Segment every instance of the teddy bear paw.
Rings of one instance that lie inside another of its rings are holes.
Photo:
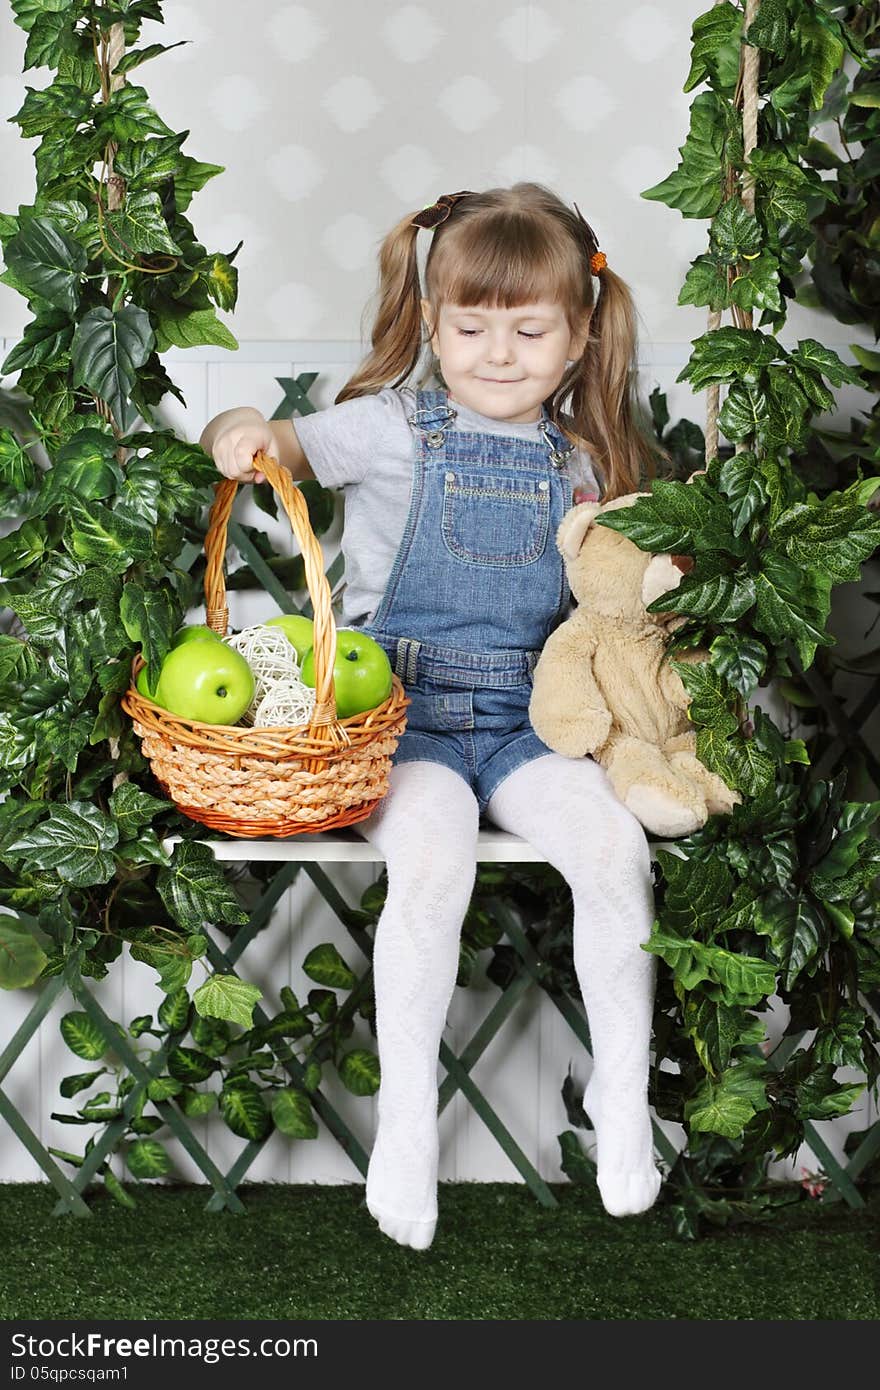
[[[624,798],[624,803],[650,833],[667,836],[676,836],[691,833],[704,825],[708,816],[705,810],[700,812],[676,799],[671,793],[655,787],[633,784],[628,790]]]

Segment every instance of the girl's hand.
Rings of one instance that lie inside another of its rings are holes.
[[[253,460],[256,453],[261,451],[278,458],[278,447],[270,425],[260,411],[252,407],[238,407],[221,413],[211,419],[203,431],[199,441],[201,446],[213,459],[221,474],[234,481],[259,483],[265,480],[265,475],[254,468]]]

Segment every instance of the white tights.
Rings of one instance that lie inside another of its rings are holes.
[[[438,1125],[438,1059],[441,1036],[457,975],[460,933],[476,877],[477,798],[462,777],[442,764],[414,761],[392,767],[389,793],[359,829],[384,854],[389,892],[376,929],[373,960],[377,1039],[381,1076],[377,1101],[378,1125],[366,1180],[366,1205],[383,1232],[400,1243],[424,1250],[433,1240],[437,1218]],[[548,753],[517,768],[497,789],[486,808],[487,819],[533,844],[562,875],[572,889],[574,963],[591,1033],[593,1067],[583,1104],[595,1130],[598,1187],[606,1210],[613,1215],[635,1214],[653,1205],[662,1181],[654,1162],[647,1088],[656,958],[639,947],[648,939],[654,915],[649,845],[642,826],[613,793],[604,770],[594,761]]]

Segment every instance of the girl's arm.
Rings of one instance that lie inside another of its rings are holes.
[[[282,419],[269,422],[257,408],[245,406],[221,412],[210,420],[202,432],[198,443],[214,460],[221,474],[239,482],[261,482],[264,476],[253,468],[253,457],[259,450],[271,455],[299,481],[315,477],[297,437],[291,421]]]
[[[296,481],[314,479],[315,475],[298,440],[292,420],[286,419],[278,419],[268,422],[276,443],[275,455],[281,465],[289,470]]]

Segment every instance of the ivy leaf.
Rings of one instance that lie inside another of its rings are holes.
[[[122,483],[118,490],[119,503],[128,517],[137,523],[153,525],[157,522],[162,489],[161,470],[158,461],[152,457],[134,457],[128,462]]]
[[[702,617],[716,624],[735,623],[755,605],[755,590],[753,577],[743,570],[730,570],[731,562],[726,556],[710,553],[698,555],[692,570],[684,576],[676,589],[653,600],[646,608],[647,612],[673,611],[679,614]]]
[[[177,1080],[189,1085],[209,1078],[217,1068],[218,1064],[214,1059],[200,1051],[186,1047],[178,1046],[168,1051],[167,1068],[170,1075]]]
[[[8,846],[9,852],[29,855],[30,864],[41,869],[54,870],[61,879],[79,887],[108,882],[115,872],[115,859],[111,852],[118,842],[118,828],[114,821],[88,802],[75,800],[68,803],[50,806],[49,816],[21,835]]]
[[[865,1083],[839,1086],[834,1079],[832,1064],[823,1063],[797,1085],[797,1113],[801,1119],[832,1119],[849,1113],[855,1101],[865,1089]]]
[[[712,78],[719,80],[719,54],[730,42],[735,41],[738,50],[743,19],[742,12],[727,0],[694,19],[692,30],[691,68],[682,91],[688,92],[705,80]],[[722,85],[728,85],[726,81],[722,81]]]
[[[19,231],[4,244],[4,258],[6,265],[33,298],[38,297],[73,318],[79,309],[80,284],[88,262],[86,250],[50,219],[23,209],[20,216]]]
[[[718,211],[723,191],[722,165],[726,132],[729,122],[728,104],[723,97],[713,92],[698,94],[692,105],[689,132],[684,144],[679,149],[682,159],[677,169],[659,184],[641,192],[640,197],[665,202],[668,206],[677,208],[687,217],[710,218]]]
[[[753,930],[769,937],[772,950],[782,972],[782,983],[786,989],[791,989],[800,972],[814,959],[820,947],[826,945],[827,933],[820,909],[812,900],[779,888],[773,888],[756,903]]]
[[[27,451],[10,430],[3,428],[0,432],[0,483],[18,493],[26,492],[34,483],[36,476],[36,469],[33,461]],[[2,370],[5,374],[9,369],[4,362]]]
[[[338,1072],[341,1080],[348,1090],[356,1095],[362,1096],[374,1094],[378,1090],[380,1079],[379,1060],[375,1054],[364,1049],[354,1049],[343,1055],[338,1062]]]
[[[74,714],[74,706],[68,701],[61,706],[48,712],[37,722],[36,729],[38,749],[44,749],[58,758],[68,772],[75,773],[81,752],[88,746],[93,722],[92,714],[87,710]]]
[[[119,145],[143,139],[145,133],[167,136],[174,134],[158,115],[149,102],[146,91],[143,87],[127,83],[111,93],[107,101],[91,108],[96,130],[102,142],[112,139]]]
[[[132,839],[141,827],[148,825],[157,815],[172,808],[173,803],[154,797],[143,791],[132,782],[126,782],[119,785],[110,795],[110,809],[119,828],[120,840]]]
[[[792,560],[805,568],[818,566],[828,574],[834,583],[853,583],[859,581],[861,564],[872,556],[880,542],[880,518],[873,515],[845,494],[835,493],[828,496],[818,505],[799,503],[785,511],[778,519],[772,531],[773,542],[778,546],[780,542]]]
[[[728,1065],[734,1048],[739,1041],[741,1028],[748,1017],[742,1009],[734,1008],[702,996],[690,996],[684,1001],[683,1021],[686,1034],[692,1039],[701,1063],[708,1073],[715,1076]]]
[[[0,687],[16,682],[29,683],[40,668],[40,663],[28,642],[21,638],[0,632]]]
[[[785,0],[763,0],[755,19],[746,32],[745,41],[751,46],[760,48],[782,58],[786,57],[790,44],[790,20]]]
[[[767,432],[766,425],[770,411],[768,396],[758,385],[750,383],[735,383],[730,387],[718,416],[718,424],[728,439],[738,442],[750,439],[763,439]]]
[[[816,646],[832,646],[836,640],[819,626],[817,605],[809,600],[821,589],[830,593],[830,580],[814,571],[806,572],[781,553],[768,548],[762,556],[762,571],[754,576],[756,592],[756,607],[755,624],[774,646],[790,638],[794,641],[800,662],[805,668],[811,665]],[[822,615],[823,627],[828,613],[827,607]]]
[[[231,332],[218,318],[212,307],[198,310],[173,315],[169,312],[159,313],[156,328],[156,350],[161,353],[173,348],[188,348],[205,345],[214,345],[237,351],[239,343]]]
[[[48,549],[54,544],[53,527],[38,520],[27,519],[18,527],[0,541],[0,569],[4,578],[8,579],[37,564]],[[16,601],[11,596],[10,607]]]
[[[713,639],[709,648],[712,664],[721,677],[746,700],[751,696],[767,665],[768,655],[766,647],[755,638],[742,638],[732,632],[723,632]]]
[[[201,1092],[187,1089],[183,1092],[180,1102],[185,1114],[190,1117],[201,1117],[206,1115],[214,1109],[218,1101],[217,1093],[210,1091]]]
[[[115,573],[121,573],[137,562],[152,560],[154,541],[151,532],[110,510],[99,502],[91,502],[88,506],[73,494],[68,493],[68,510],[70,529],[64,538],[64,544],[70,553],[87,562],[102,565]]]
[[[234,309],[238,295],[238,272],[227,256],[216,252],[205,264],[199,266],[199,272],[212,298],[221,310],[229,313]]]
[[[766,1082],[761,1073],[766,1067],[755,1060],[747,1059],[734,1066],[727,1068],[718,1079],[710,1078],[700,1088],[698,1092],[685,1103],[685,1116],[692,1131],[717,1133],[732,1139],[738,1138],[747,1124],[756,1113],[769,1108],[770,1103],[766,1095]]]
[[[62,1081],[59,1086],[60,1094],[65,1098],[71,1098],[82,1090],[91,1086],[97,1078],[106,1073],[107,1068],[102,1068],[91,1072],[67,1076]]]
[[[671,661],[670,664],[680,677],[690,698],[689,711],[690,719],[705,726],[714,728],[723,735],[731,733],[738,727],[736,718],[728,709],[728,699],[722,687],[720,676],[710,661],[692,663]]]
[[[351,990],[357,982],[355,974],[345,962],[333,943],[322,943],[311,950],[303,961],[302,968],[306,975],[320,984],[333,989]]]
[[[729,286],[729,305],[735,305],[745,310],[762,309],[781,311],[780,278],[778,260],[770,250],[763,250],[756,258],[748,261],[744,270],[737,274]]]
[[[714,250],[731,265],[746,257],[757,256],[761,250],[762,234],[756,217],[746,209],[738,196],[728,199],[719,210],[711,224],[711,240]]]
[[[40,977],[48,958],[28,928],[24,925],[19,917],[3,911],[0,915],[0,988],[9,990],[30,986]]]
[[[12,769],[23,767],[32,762],[36,754],[35,726],[36,721],[32,719],[23,720],[20,715],[14,719],[10,714],[0,710],[0,768]]]
[[[232,974],[213,975],[194,992],[193,1001],[200,1015],[214,1017],[240,1024],[247,1029],[253,1025],[253,1007],[262,996],[262,991],[255,985],[249,984]]]
[[[840,70],[846,51],[837,33],[832,31],[823,14],[822,19],[809,7],[799,17],[797,28],[798,41],[809,78],[810,92],[810,110],[821,111],[826,90]]]
[[[140,1180],[159,1178],[167,1175],[171,1170],[171,1160],[162,1144],[154,1139],[139,1139],[132,1143],[126,1152],[126,1164],[133,1177]]]
[[[678,295],[677,303],[682,306],[690,304],[700,307],[707,307],[716,313],[729,306],[729,299],[726,266],[708,254],[701,254],[692,262]]]
[[[108,306],[98,306],[87,311],[77,324],[71,349],[73,373],[72,385],[87,388],[106,402],[120,428],[126,430],[134,424],[137,414],[129,399],[138,371],[145,363],[156,344],[149,313],[131,302],[115,313]]]
[[[693,342],[694,351],[689,361],[676,379],[677,382],[689,380],[695,392],[715,383],[733,382],[749,385],[757,385],[765,368],[783,352],[776,338],[757,330],[724,327],[709,332]]]
[[[34,506],[35,514],[41,515],[67,504],[67,491],[83,501],[108,498],[114,495],[123,475],[115,457],[115,442],[112,436],[95,429],[84,429],[77,432],[57,453],[52,467],[44,475],[41,489]]]
[[[862,1070],[864,1065],[861,1033],[867,1017],[863,1009],[854,1005],[843,1005],[832,1020],[818,1029],[813,1044],[813,1052],[817,1062],[840,1066],[848,1066]]]
[[[272,1102],[272,1115],[276,1128],[289,1137],[301,1139],[314,1139],[318,1137],[318,1126],[308,1096],[300,1091],[289,1088],[276,1093]]]
[[[105,232],[109,244],[130,259],[132,251],[144,254],[154,254],[183,255],[183,249],[172,238],[163,214],[161,201],[157,192],[142,188],[129,191],[121,208],[105,216]]]
[[[263,1100],[261,1091],[254,1083],[226,1086],[222,1092],[220,1098],[220,1111],[226,1124],[233,1133],[251,1142],[258,1142],[267,1137],[272,1128],[272,1119]]]
[[[65,1043],[76,1055],[89,1061],[100,1060],[108,1050],[109,1044],[102,1031],[90,1016],[83,1011],[71,1011],[63,1016],[60,1023],[60,1030]]]
[[[164,585],[147,589],[138,580],[132,580],[125,585],[120,608],[120,615],[126,631],[131,640],[140,643],[144,657],[151,671],[158,671],[170,649],[178,611],[175,598]]]
[[[209,847],[196,842],[182,841],[175,844],[171,867],[158,870],[156,886],[170,914],[183,928],[199,930],[205,922],[245,925],[249,919],[227,882]]]
[[[756,796],[765,788],[776,781],[776,766],[775,759],[762,750],[755,739],[748,739],[737,733],[725,740],[723,747],[719,747],[719,731],[699,729],[697,733],[697,753],[701,760],[731,786],[737,788],[748,796]]]
[[[758,468],[756,456],[750,451],[746,450],[733,456],[722,464],[719,477],[719,488],[728,500],[733,518],[733,532],[738,537],[752,518],[769,500],[766,484]]]

